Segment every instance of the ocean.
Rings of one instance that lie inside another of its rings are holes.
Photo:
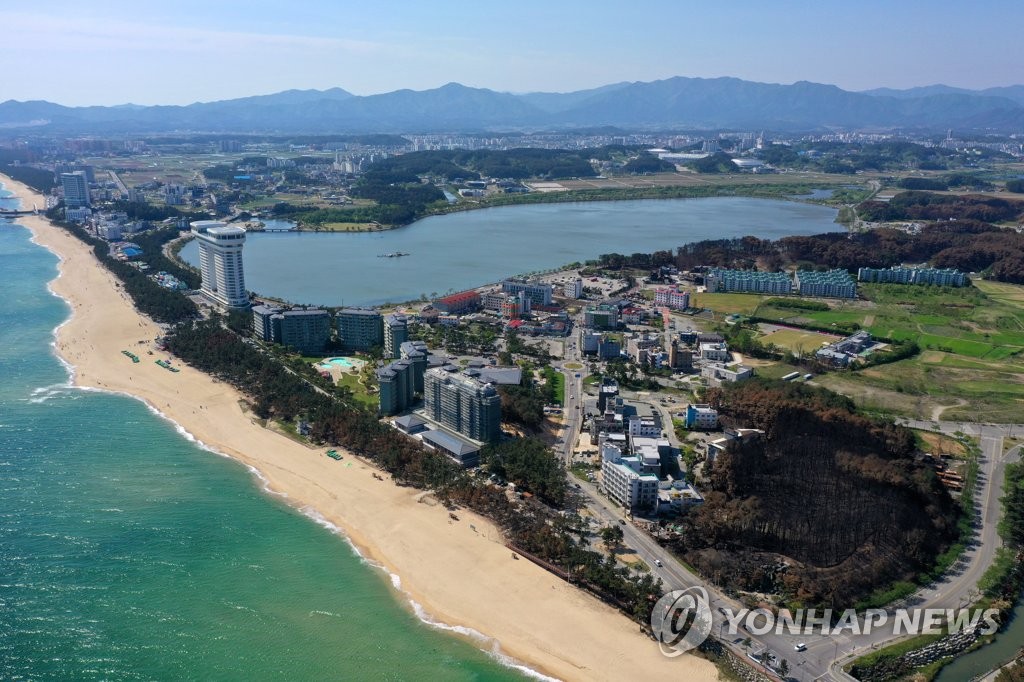
[[[244,466],[200,447],[178,428],[132,397],[70,388],[68,370],[53,353],[53,331],[68,315],[69,308],[45,286],[56,275],[57,257],[31,242],[28,230],[0,221],[0,289],[6,298],[0,309],[0,680],[304,680],[308,679],[441,680],[521,680],[527,673],[502,664],[487,640],[456,636],[423,622],[427,618],[394,587],[397,579],[363,560],[338,532],[264,490],[259,477]],[[13,208],[14,202],[0,198],[0,207]]]

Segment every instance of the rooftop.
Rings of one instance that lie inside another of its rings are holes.
[[[462,455],[471,453],[479,450],[479,447],[452,434],[438,430],[431,430],[422,434],[421,439],[456,455]]]

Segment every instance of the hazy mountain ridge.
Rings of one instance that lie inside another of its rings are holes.
[[[888,88],[880,88],[864,91],[860,94],[894,97],[903,99],[943,94],[955,94],[975,96],[1002,97],[1012,100],[1018,104],[1024,105],[1024,85],[1015,85],[989,88],[980,90],[973,90],[949,86],[941,84],[929,85],[901,90]]]
[[[711,79],[678,77],[650,82],[624,82],[576,92],[511,94],[453,83],[421,92],[406,89],[360,97],[337,87],[327,90],[290,90],[273,94],[177,106],[68,107],[44,101],[0,102],[0,128],[10,131],[27,130],[51,133],[262,132],[414,132],[548,129],[613,126],[625,129],[650,128],[766,128],[780,130],[806,130],[836,128],[875,128],[960,129],[1014,132],[1024,129],[1024,85],[971,91],[939,85],[901,90],[846,91],[834,86],[803,81],[787,85],[751,82],[727,77]]]

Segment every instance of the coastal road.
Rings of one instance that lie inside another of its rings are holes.
[[[575,332],[566,337],[564,342],[563,359],[556,364],[564,376],[566,394],[564,400],[564,427],[562,432],[561,457],[566,467],[571,466],[573,450],[584,419],[583,403],[584,405],[583,379],[586,375],[586,364],[583,359],[579,341]],[[565,367],[566,363],[582,366],[578,369]]]
[[[859,656],[899,639],[887,628],[876,629],[869,633],[856,635],[847,630],[837,635],[796,635],[771,633],[755,636],[742,630],[733,636],[726,633],[722,608],[736,612],[743,606],[685,567],[646,532],[632,525],[627,514],[602,496],[594,485],[581,481],[578,488],[587,497],[587,505],[593,515],[604,525],[619,525],[624,534],[624,544],[633,550],[662,581],[667,590],[701,587],[707,591],[714,619],[714,635],[741,657],[749,652],[771,651],[779,660],[788,660],[791,679],[806,680],[826,679],[847,681],[853,679],[842,670],[843,666]],[[952,434],[958,432],[979,437],[981,448],[976,496],[976,508],[978,516],[978,536],[954,567],[941,581],[928,586],[893,607],[936,608],[959,608],[968,606],[978,598],[977,582],[991,563],[1001,543],[996,529],[1001,511],[999,500],[1006,464],[1020,457],[1020,446],[1004,454],[1003,438],[1013,435],[1024,436],[1024,425],[1003,425],[964,423],[902,422],[908,426]],[[573,430],[581,421],[575,406],[582,398],[582,381],[567,373],[567,387],[572,381],[576,402],[565,433],[563,456],[569,457],[576,434]],[[748,637],[752,643],[749,649],[741,645]],[[801,653],[794,648],[799,643],[807,646]]]

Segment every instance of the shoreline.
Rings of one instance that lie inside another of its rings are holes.
[[[265,492],[284,497],[293,508],[342,537],[366,563],[386,571],[401,599],[427,627],[451,631],[505,665],[527,674],[565,679],[628,679],[649,675],[672,674],[690,679],[718,679],[714,664],[691,655],[668,660],[629,618],[528,561],[512,561],[499,531],[486,519],[463,509],[458,522],[451,522],[445,509],[422,492],[372,478],[377,469],[349,454],[350,468],[325,457],[320,449],[312,449],[256,424],[240,407],[242,396],[230,387],[184,364],[179,373],[170,373],[151,362],[125,364],[121,349],[144,348],[162,332],[157,325],[137,312],[113,275],[99,264],[85,244],[40,216],[21,216],[14,222],[31,230],[33,242],[58,256],[58,276],[47,284],[50,292],[68,302],[70,316],[54,330],[53,351],[69,371],[69,384],[78,388],[120,393],[140,400],[197,445],[249,467]],[[42,203],[40,194],[2,175],[0,180],[23,204]]]
[[[295,223],[294,232],[337,234],[352,234],[390,231],[411,226],[427,218],[488,209],[547,204],[635,201],[650,201],[720,198],[749,198],[784,201],[833,207],[838,211],[841,207],[806,198],[805,195],[781,194],[770,192],[757,192],[758,189],[789,185],[790,183],[738,183],[722,185],[669,185],[652,188],[588,188],[520,195],[513,199],[501,199],[506,195],[496,195],[500,199],[490,203],[470,202],[458,203],[423,213],[407,223],[383,225],[354,229],[327,229],[306,225],[293,218],[285,217],[279,219]],[[814,189],[830,189],[841,188],[849,184],[837,181],[833,183],[791,183],[797,186]],[[634,192],[640,196],[615,196]],[[717,190],[700,192],[701,188]],[[835,223],[846,225],[838,220],[838,214]],[[589,196],[590,192],[599,196]]]

